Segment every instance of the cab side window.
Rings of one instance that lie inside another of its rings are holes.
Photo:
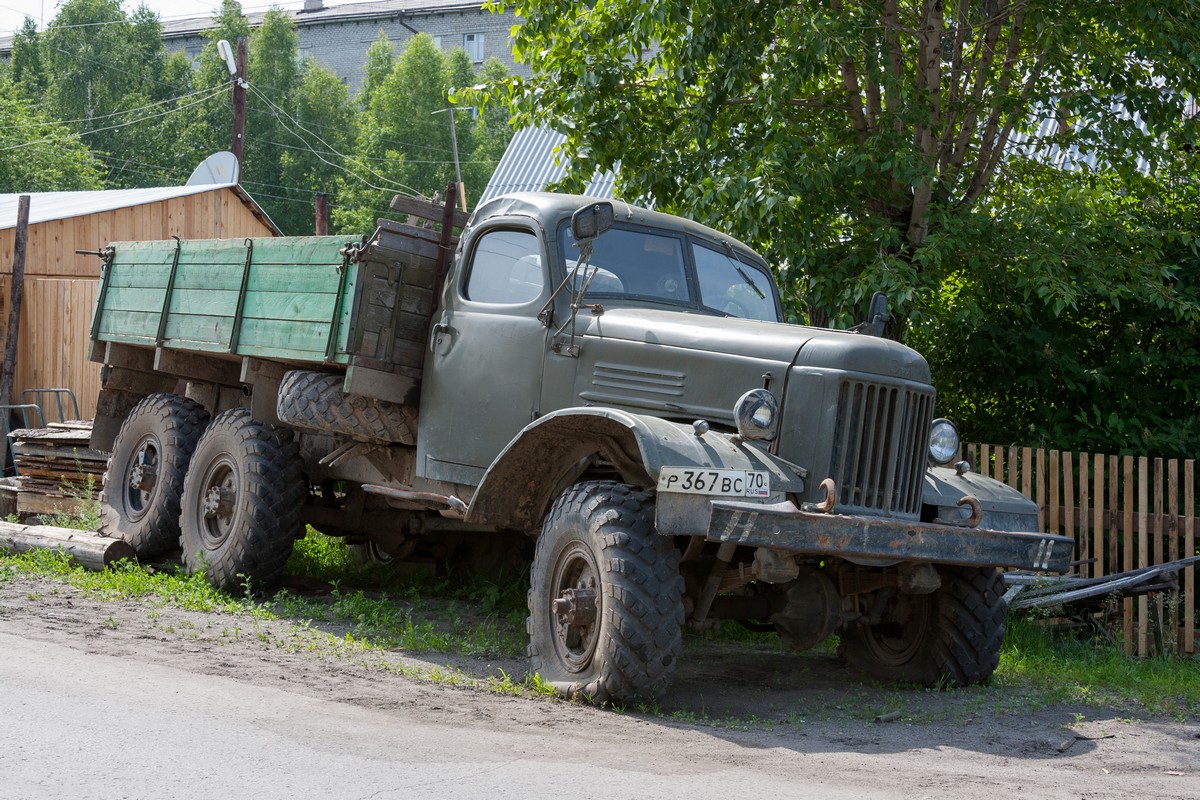
[[[531,302],[541,295],[546,280],[537,237],[530,232],[515,230],[494,230],[486,233],[476,242],[465,289],[467,299],[477,302],[514,305]]]

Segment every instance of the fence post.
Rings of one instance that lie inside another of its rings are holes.
[[[1134,568],[1134,544],[1135,540],[1134,529],[1134,457],[1125,455],[1123,468],[1124,484],[1124,514],[1123,521],[1124,537],[1123,560],[1121,564],[1121,572]],[[1126,652],[1135,652],[1135,642],[1134,605],[1132,598],[1125,598],[1123,602],[1124,635]]]
[[[1145,457],[1138,457],[1138,569],[1149,566],[1149,529],[1150,525],[1149,512],[1149,459]],[[1143,594],[1138,596],[1136,626],[1137,632],[1137,654],[1144,657],[1148,651],[1148,597]]]
[[[1187,556],[1196,555],[1195,524],[1195,487],[1194,460],[1188,459],[1184,466],[1184,480],[1185,546]],[[1196,605],[1197,601],[1195,578],[1197,568],[1194,563],[1185,572],[1185,622],[1184,651],[1189,654],[1195,654]]]

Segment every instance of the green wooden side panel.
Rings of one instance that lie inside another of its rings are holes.
[[[324,362],[332,329],[335,342],[333,360],[348,363],[349,324],[359,264],[351,263],[345,276],[342,249],[355,238],[338,236],[185,241],[178,244],[174,241],[114,242],[114,257],[105,274],[98,300],[99,340],[155,345],[168,285],[172,287],[162,345],[176,349],[227,353],[236,337],[236,354]]]
[[[160,315],[159,311],[150,312],[119,310],[105,313],[101,320],[100,335],[100,340],[129,342],[132,338],[140,341],[148,338],[152,343],[157,332]]]

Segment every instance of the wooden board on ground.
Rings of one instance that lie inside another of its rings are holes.
[[[135,558],[135,553],[132,547],[123,541],[100,536],[91,532],[48,526],[32,526],[0,521],[0,551],[11,553],[21,553],[36,549],[58,550],[72,556],[80,565],[93,570],[102,570],[114,561]]]

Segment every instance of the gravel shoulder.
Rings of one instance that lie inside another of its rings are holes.
[[[19,577],[0,584],[0,634],[206,675],[364,709],[401,721],[414,717],[440,721],[469,732],[544,737],[547,751],[568,747],[574,758],[686,778],[702,797],[705,774],[735,768],[802,783],[837,796],[991,797],[997,788],[1031,797],[1108,797],[1200,798],[1200,720],[1161,719],[1137,710],[1048,705],[1001,686],[941,693],[868,683],[826,653],[793,654],[759,646],[688,640],[674,687],[653,709],[604,710],[505,690],[504,675],[519,681],[526,671],[524,660],[415,655],[361,648],[330,629],[224,613],[191,612],[151,602],[92,599],[64,584]]]

